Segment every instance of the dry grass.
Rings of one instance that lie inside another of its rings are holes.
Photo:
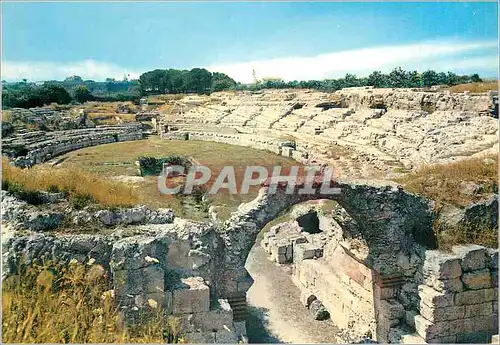
[[[64,191],[68,193],[70,198],[75,198],[79,196],[90,196],[96,202],[102,205],[109,206],[128,206],[137,204],[138,200],[131,187],[119,182],[109,180],[98,175],[76,169],[68,168],[59,169],[46,165],[41,165],[28,169],[23,169],[12,166],[4,156],[2,159],[2,182],[5,183],[21,185],[23,189],[29,191],[52,190]]]
[[[466,206],[472,202],[476,202],[482,199],[484,195],[492,193],[498,184],[498,156],[493,155],[482,158],[472,158],[452,163],[423,166],[414,173],[408,175],[402,178],[396,179],[396,182],[401,183],[406,190],[422,195],[430,199],[435,201],[438,208],[444,204],[452,204],[460,206]],[[474,195],[466,195],[460,192],[462,182],[468,181],[474,182],[482,185],[482,192]],[[485,163],[486,158],[495,162],[489,164]]]
[[[190,94],[159,94],[161,95],[149,96],[147,101],[154,102],[173,101],[181,99]]]
[[[35,262],[31,266],[21,268],[18,273],[4,280],[2,286],[2,343],[165,343],[164,332],[175,342],[184,342],[174,319],[166,318],[157,305],[150,301],[150,317],[141,324],[133,327],[124,327],[118,306],[115,301],[113,291],[109,289],[108,282],[104,268],[99,265],[86,266],[80,263],[72,263],[67,267],[49,263],[39,264]]]
[[[210,167],[212,172],[212,179],[207,185],[211,184],[225,165],[234,166],[237,184],[239,189],[246,166],[258,165],[266,167],[270,174],[275,164],[283,167],[282,175],[287,173],[287,167],[300,164],[288,158],[269,152],[240,146],[236,146],[213,142],[162,140],[154,136],[146,140],[115,143],[86,148],[66,154],[67,158],[59,167],[83,171],[102,176],[118,176],[123,175],[138,176],[138,167],[133,164],[139,156],[164,157],[171,155],[177,155],[191,158],[203,165]],[[180,200],[170,195],[164,195],[159,192],[157,184],[157,178],[153,176],[146,176],[141,182],[135,183],[135,190],[140,202],[153,208],[162,207],[170,207],[181,217],[191,216],[184,213]],[[256,197],[259,187],[254,186],[247,195],[231,194],[224,190],[210,197],[211,205],[220,206],[221,214],[224,218],[237,208],[240,203],[249,201]]]
[[[490,81],[488,82],[461,84],[450,87],[448,90],[455,93],[461,93],[465,91],[468,91],[474,93],[479,93],[486,92],[490,90],[498,90],[498,81]]]
[[[435,211],[439,212],[445,204],[450,204],[462,207],[469,205],[482,199],[496,191],[498,184],[498,158],[496,155],[480,158],[472,158],[453,163],[424,166],[413,173],[395,180],[403,185],[406,190],[422,195],[435,201]],[[494,248],[498,248],[498,229],[491,229],[479,224],[462,225],[453,227],[436,221],[434,225],[438,248],[445,250],[450,249],[453,245],[473,243]],[[473,182],[482,186],[482,190],[476,194],[470,195],[461,192],[463,182]]]
[[[96,113],[89,113],[87,117],[95,123],[99,125],[111,125],[118,124],[122,123],[135,122],[135,114],[130,114],[108,113],[103,113],[100,112]]]
[[[437,235],[437,244],[439,249],[446,250],[451,250],[453,246],[465,244],[475,244],[493,248],[498,248],[498,229],[487,228],[468,226],[457,226],[459,227],[448,228],[440,231],[436,231]]]
[[[76,106],[75,109],[86,109],[90,111],[90,112],[111,113],[116,113],[117,106],[120,104],[127,105],[132,109],[138,109],[138,107],[131,102],[101,102],[94,101],[90,102],[87,102],[83,104]]]
[[[7,122],[11,120],[12,118],[12,111],[8,110],[3,110],[1,111],[2,117],[2,121],[7,121]]]

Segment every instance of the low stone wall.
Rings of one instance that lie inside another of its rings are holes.
[[[57,156],[68,152],[86,147],[116,142],[135,140],[142,139],[142,124],[126,124],[128,125],[106,126],[101,126],[94,128],[79,129],[66,131],[44,132],[35,132],[22,134],[2,140],[3,152],[8,155],[14,158],[13,162],[16,166],[25,167],[30,167],[36,164],[42,163]]]
[[[308,156],[307,152],[298,148],[296,149],[289,147],[283,147],[281,144],[287,140],[269,139],[262,136],[251,134],[224,134],[213,132],[191,131],[175,131],[173,132],[166,132],[161,135],[163,139],[188,140],[210,141],[228,144],[232,145],[250,147],[256,149],[268,151],[291,158],[299,162],[304,163]]]

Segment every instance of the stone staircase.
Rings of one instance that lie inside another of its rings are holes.
[[[233,321],[235,322],[244,321],[246,320],[248,311],[247,312],[246,292],[242,292],[227,298],[228,301],[233,311]]]

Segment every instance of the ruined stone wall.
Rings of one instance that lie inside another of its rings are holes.
[[[347,88],[335,92],[334,95],[342,100],[349,107],[357,109],[365,108],[372,108],[376,105],[384,105],[387,109],[408,110],[422,110],[429,106],[435,107],[435,110],[449,110],[479,112],[483,112],[488,113],[493,106],[492,95],[484,93],[475,94],[467,93],[452,93],[448,91],[441,92],[423,92],[418,89],[403,89]]]
[[[428,249],[417,244],[416,232],[426,235],[425,230],[433,231],[424,219],[430,215],[427,202],[391,185],[376,186],[350,182],[340,182],[343,192],[337,200],[353,215],[359,228],[355,231],[344,229],[340,237],[336,228],[328,229],[326,236],[320,233],[298,237],[290,244],[276,245],[278,258],[285,247],[285,258],[291,254],[295,282],[302,292],[302,300],[306,306],[316,299],[328,310],[333,321],[339,326],[381,341],[400,342],[441,342],[489,339],[497,331],[498,299],[497,275],[498,251],[477,246],[455,247],[451,253]],[[246,259],[260,229],[283,209],[308,199],[324,199],[325,195],[268,194],[265,186],[254,201],[241,205],[228,221],[219,226],[173,218],[170,212],[152,213],[144,209],[128,210],[101,210],[88,217],[74,217],[84,224],[87,218],[96,219],[105,226],[99,235],[44,234],[39,228],[25,229],[27,225],[44,215],[42,211],[20,206],[7,197],[2,198],[2,223],[7,231],[19,223],[22,231],[2,237],[3,273],[15,272],[20,259],[51,258],[66,264],[73,259],[86,263],[90,261],[103,265],[111,276],[116,298],[121,302],[126,318],[132,320],[153,302],[164,307],[170,314],[180,318],[191,341],[215,342],[233,342],[245,332],[239,323],[243,314],[237,317],[231,303],[241,303],[253,282],[244,267]],[[368,249],[364,256],[359,249],[360,244]]]
[[[125,321],[132,323],[154,306],[163,308],[166,313],[179,320],[181,331],[188,342],[214,343],[235,343],[247,336],[244,323],[233,320],[233,311],[227,300],[218,296],[214,277],[217,273],[215,257],[218,245],[217,233],[211,225],[178,219],[166,218],[159,224],[146,224],[112,229],[109,233],[96,235],[90,234],[55,234],[26,231],[12,234],[2,241],[3,270],[4,278],[16,272],[19,264],[29,264],[35,259],[39,260],[43,258],[67,265],[75,260],[86,265],[97,264],[102,265],[108,273],[115,298],[120,304],[122,313]],[[10,223],[3,219],[3,227]]]
[[[384,277],[356,257],[343,243],[331,242],[325,248],[323,257],[302,256],[297,260],[296,250],[300,250],[300,245],[294,246],[294,271],[293,280],[300,290],[303,304],[307,307],[313,299],[319,299],[327,309],[334,323],[341,328],[345,328],[360,335],[364,335],[383,342],[423,343],[427,342],[450,343],[479,343],[490,342],[493,335],[498,333],[498,250],[490,249],[475,245],[456,246],[451,253],[435,250],[426,250],[419,246],[409,258],[401,256],[398,261],[399,265],[407,267],[402,276]]]
[[[265,150],[294,159],[299,162],[304,163],[308,155],[306,151],[299,148],[282,147],[281,144],[286,140],[270,139],[260,135],[248,134],[224,134],[213,132],[179,131],[162,133],[162,138],[167,139],[184,140],[188,140],[211,141],[233,145],[249,147],[261,150]]]
[[[183,132],[171,132],[162,134],[162,138],[169,139],[177,139],[182,140],[186,139],[186,135],[189,140],[211,141],[233,145],[250,147],[256,149],[267,150],[279,154],[278,145],[280,141],[266,139],[260,136],[248,134],[222,134],[214,132],[201,132],[191,131],[187,132],[181,131]]]
[[[62,154],[86,147],[116,142],[135,140],[142,140],[142,128],[141,124],[126,124],[128,125],[108,126],[103,126],[95,128],[80,129],[64,131],[46,132],[38,132],[22,134],[2,140],[3,153],[14,157],[14,164],[23,167],[29,167],[44,162]]]
[[[417,334],[427,342],[491,342],[491,336],[498,333],[498,250],[489,249],[475,245],[455,246],[450,254],[431,250],[425,251],[425,258],[422,268],[422,277],[417,272],[416,279],[424,281],[418,285],[418,295],[419,303],[417,313],[413,318],[415,311],[409,313],[407,317],[408,323],[415,328]]]

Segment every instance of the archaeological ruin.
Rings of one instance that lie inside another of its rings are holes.
[[[454,246],[448,251],[438,248],[433,227],[441,215],[435,212],[433,201],[407,191],[400,185],[386,179],[394,170],[411,171],[425,164],[449,162],[498,152],[498,102],[496,94],[451,93],[446,91],[422,91],[410,89],[375,89],[367,87],[344,89],[331,94],[307,90],[281,90],[237,93],[223,92],[205,96],[190,95],[172,102],[172,111],[162,114],[145,108],[144,119],[150,120],[161,138],[167,140],[212,141],[267,150],[305,164],[336,167],[338,175],[331,184],[341,190],[340,195],[285,193],[286,185],[280,184],[276,193],[269,193],[270,181],[263,181],[256,199],[241,204],[226,220],[211,211],[209,223],[180,218],[169,209],[153,209],[140,205],[130,208],[75,209],[68,205],[63,213],[50,207],[55,202],[67,202],[64,195],[47,192],[43,205],[31,205],[2,190],[2,256],[4,278],[14,273],[19,265],[44,256],[68,264],[73,258],[84,263],[92,260],[105,268],[126,319],[131,322],[148,309],[147,300],[154,299],[168,314],[180,317],[187,342],[233,343],[249,341],[245,323],[247,312],[246,296],[254,281],[244,265],[256,241],[275,263],[292,268],[291,279],[299,290],[304,308],[313,309],[318,322],[327,316],[338,326],[365,340],[395,343],[489,343],[498,332],[498,249],[471,244]],[[144,138],[140,122],[110,126],[18,134],[2,140],[4,152],[16,166],[28,168],[85,147]],[[497,193],[489,199],[461,209],[462,222],[484,216],[497,228],[498,206]],[[286,210],[295,208],[293,219],[274,226],[258,240],[261,230]],[[333,200],[336,207],[326,213],[315,206],[318,200]],[[91,233],[66,231],[73,226],[98,228],[98,232]]]

